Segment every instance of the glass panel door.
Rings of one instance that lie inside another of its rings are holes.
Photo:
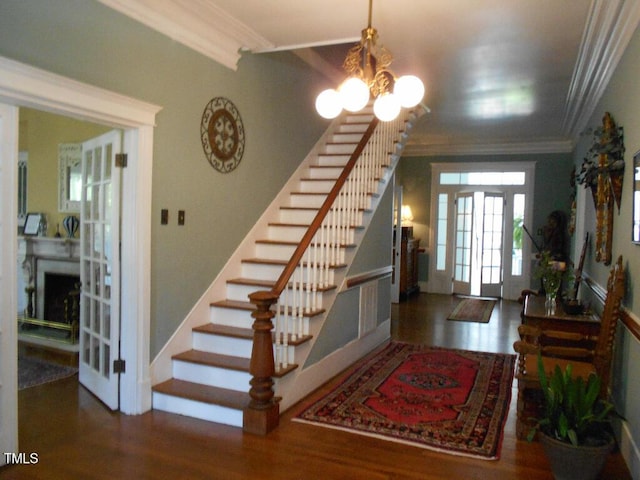
[[[502,297],[502,292],[503,240],[504,236],[504,206],[505,200],[503,194],[485,193],[484,199],[483,218],[482,251],[481,282],[481,296]]]
[[[112,366],[119,355],[119,284],[120,272],[119,249],[120,176],[115,168],[115,154],[120,152],[121,136],[119,131],[113,131],[83,144],[81,223],[81,300],[79,381],[111,409],[118,409],[119,400],[118,391],[119,375],[113,373]]]
[[[455,240],[454,255],[453,293],[467,295],[471,294],[471,269],[473,230],[473,214],[474,210],[473,193],[460,193],[456,199],[455,230],[454,236]]]

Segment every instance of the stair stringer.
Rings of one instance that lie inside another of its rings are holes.
[[[331,122],[327,129],[319,139],[254,225],[205,291],[151,363],[150,368],[151,386],[172,378],[172,356],[191,348],[193,329],[205,322],[210,315],[211,303],[225,297],[228,279],[236,277],[240,274],[242,259],[252,257],[256,242],[262,238],[270,223],[277,215],[279,208],[287,203],[292,191],[294,191],[312,164],[325,147],[331,136],[335,134],[348,115],[344,113]]]
[[[280,412],[285,411],[333,377],[343,371],[390,337],[390,320],[384,322],[373,331],[363,337],[352,341],[343,347],[331,353],[326,357],[308,368],[299,367],[286,375],[275,379],[274,384],[275,395],[280,398]],[[396,151],[390,155],[390,163],[378,184],[378,192],[373,198],[370,210],[364,213],[362,227],[356,232],[354,244],[356,246],[345,253],[345,263],[349,266],[335,275],[335,284],[340,286],[348,276],[351,265],[368,231],[371,221],[386,190],[393,187],[391,180],[412,126],[412,122],[417,117],[412,117],[406,124],[406,129],[401,135],[400,141],[396,143]],[[314,318],[310,323],[310,330],[311,340],[297,347],[295,351],[295,363],[303,366],[315,343],[319,338],[325,321],[331,313],[335,301],[340,293],[340,289],[323,294],[323,305],[326,310],[322,316]]]

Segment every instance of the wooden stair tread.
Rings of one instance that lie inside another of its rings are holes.
[[[253,311],[257,308],[252,304],[253,303],[234,300],[230,300],[226,299],[221,301],[213,302],[210,305],[213,307],[217,307],[235,309]],[[311,317],[319,315],[326,311],[323,309],[317,309],[317,310],[303,313],[305,317]]]
[[[247,358],[224,355],[192,349],[172,356],[172,359],[187,362],[216,367],[225,368],[238,371],[249,372],[250,359]]]
[[[210,404],[219,405],[239,410],[244,410],[248,405],[251,399],[248,393],[200,384],[177,379],[171,379],[152,387],[153,391],[164,394],[179,397]]]
[[[253,339],[253,330],[251,329],[230,326],[211,323],[192,328],[194,332],[217,335],[250,340]],[[311,335],[300,335],[294,341],[292,334],[288,334],[287,339],[287,344],[293,346],[297,346],[309,341],[313,338]],[[275,344],[275,332],[273,332],[272,336]]]
[[[242,262],[245,263],[259,264],[272,265],[277,265],[286,266],[289,261],[272,259],[258,258],[250,258],[248,259],[243,259]],[[346,264],[333,264],[328,266],[331,269],[343,268],[346,267]],[[307,264],[305,261],[304,265],[306,266]],[[361,226],[357,228],[362,228]]]
[[[276,240],[264,239],[254,241],[257,244],[269,245],[280,246],[297,246],[301,242],[290,241]],[[344,248],[351,248],[357,246],[354,244],[340,244],[339,247]],[[311,245],[316,246],[319,244],[312,242]],[[350,228],[361,228],[357,226],[354,226]]]
[[[262,280],[243,278],[233,278],[235,279],[226,280],[228,284],[240,285],[251,286],[258,288],[263,287],[267,289],[271,289],[275,285],[276,281]],[[330,291],[336,288],[336,285],[329,285],[325,287],[317,286],[316,288],[318,292]],[[307,287],[307,283],[303,283],[303,289]],[[348,246],[351,247],[351,245]]]
[[[198,333],[210,334],[243,339],[253,339],[253,330],[245,328],[231,326],[212,323],[208,323],[194,328],[191,330]]]

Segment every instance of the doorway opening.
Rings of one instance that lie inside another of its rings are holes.
[[[522,242],[522,225],[532,214],[534,163],[506,163],[468,164],[451,163],[445,164],[432,164],[432,214],[431,230],[434,261],[430,262],[429,283],[428,288],[430,292],[516,299],[526,283],[530,267],[524,259],[529,258],[528,245]]]
[[[17,277],[16,258],[17,254],[18,142],[18,106],[25,106],[124,129],[124,146],[129,155],[130,166],[124,174],[122,196],[128,207],[122,216],[122,262],[132,266],[122,274],[122,287],[129,293],[121,299],[121,311],[131,320],[123,328],[121,350],[130,361],[121,384],[121,411],[131,414],[140,413],[151,409],[151,393],[149,371],[150,280],[149,276],[151,223],[149,213],[151,206],[151,176],[142,172],[152,171],[153,130],[159,107],[50,73],[0,56],[0,168],[2,222],[0,226],[0,264],[3,270],[0,282],[2,316],[0,322],[0,417],[11,420],[0,424],[0,446],[4,452],[17,452],[17,320]]]

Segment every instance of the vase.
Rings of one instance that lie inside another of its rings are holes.
[[[79,227],[79,222],[78,218],[72,215],[69,215],[63,219],[63,226],[66,232],[68,238],[74,238],[77,231]]]
[[[556,306],[557,300],[557,296],[560,285],[560,279],[553,277],[543,277],[543,285],[545,293],[545,307],[548,314],[554,314]]]

